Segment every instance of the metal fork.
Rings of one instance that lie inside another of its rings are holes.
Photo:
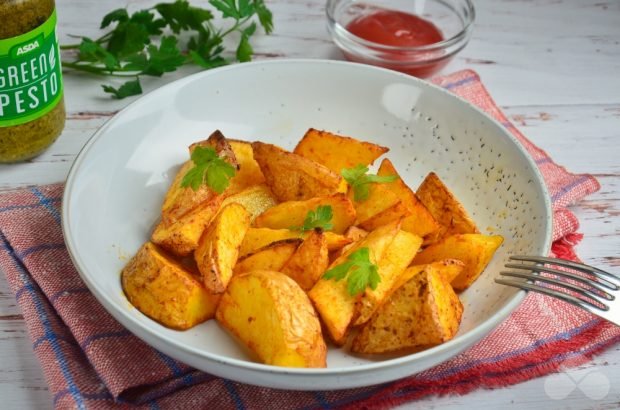
[[[522,263],[507,263],[504,267],[521,271],[501,271],[500,276],[525,279],[528,281],[511,280],[500,278],[495,279],[496,283],[536,292],[557,298],[580,307],[613,323],[620,326],[620,277],[600,269],[583,264],[561,259],[533,256],[514,255],[508,258]],[[552,265],[571,270],[567,271],[553,268],[545,265]]]

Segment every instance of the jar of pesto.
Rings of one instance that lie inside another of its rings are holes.
[[[15,162],[31,158],[39,154],[53,143],[60,134],[64,126],[65,114],[60,56],[56,34],[56,14],[54,0],[0,0],[0,163]]]

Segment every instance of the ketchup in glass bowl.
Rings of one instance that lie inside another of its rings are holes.
[[[384,67],[419,77],[427,77],[442,69],[467,43],[471,34],[475,13],[471,0],[371,0],[367,1],[345,0],[328,0],[326,10],[328,21],[328,28],[333,40],[348,60]]]

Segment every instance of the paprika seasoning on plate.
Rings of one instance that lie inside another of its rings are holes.
[[[0,5],[0,163],[16,162],[34,157],[51,145],[61,133],[65,122],[65,111],[63,97],[62,75],[59,50],[56,35],[56,16],[54,0],[1,0]]]

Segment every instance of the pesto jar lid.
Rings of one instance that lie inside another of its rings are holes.
[[[53,0],[5,0],[0,3],[0,81],[0,162],[17,162],[34,157],[51,145],[61,133],[65,123],[65,114],[60,56],[56,34],[56,14]]]

